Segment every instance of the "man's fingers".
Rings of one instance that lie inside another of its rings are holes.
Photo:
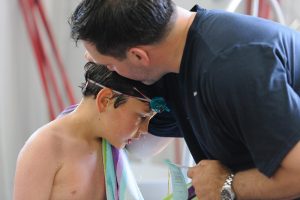
[[[194,168],[192,167],[190,167],[187,172],[187,176],[190,178],[192,178],[194,172]]]

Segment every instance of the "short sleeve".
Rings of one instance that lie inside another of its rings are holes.
[[[287,77],[287,72],[285,66],[285,59],[279,51],[266,45],[258,44],[242,46],[236,47],[224,53],[213,61],[212,68],[208,70],[205,76],[207,80],[211,95],[215,97],[215,104],[217,109],[218,115],[222,116],[222,120],[227,127],[244,145],[248,150],[257,168],[267,176],[272,176],[285,156],[295,144],[299,141],[300,135],[300,100],[297,93],[288,82]]]

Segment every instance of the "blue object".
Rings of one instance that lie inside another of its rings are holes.
[[[165,101],[163,97],[153,97],[155,98],[151,99],[150,103],[150,107],[154,112],[159,113],[163,112],[164,111],[170,112],[170,110],[167,106]]]

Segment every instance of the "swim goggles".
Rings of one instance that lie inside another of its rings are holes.
[[[116,90],[110,89],[117,94],[122,94],[135,98],[139,100],[148,102],[150,106],[151,110],[157,113],[160,113],[164,111],[170,112],[170,109],[168,108],[166,103],[163,97],[155,97],[151,99],[149,98],[141,92],[135,87],[133,87],[134,90],[140,94],[144,98],[125,94]],[[87,87],[88,83],[89,82],[102,88],[109,88],[105,86],[90,79],[87,79],[87,81],[85,87]]]

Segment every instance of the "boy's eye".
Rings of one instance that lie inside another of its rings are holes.
[[[147,118],[147,116],[140,116],[140,118],[142,122],[146,120]]]
[[[141,116],[141,118],[143,121],[147,119],[147,117],[145,116]]]

